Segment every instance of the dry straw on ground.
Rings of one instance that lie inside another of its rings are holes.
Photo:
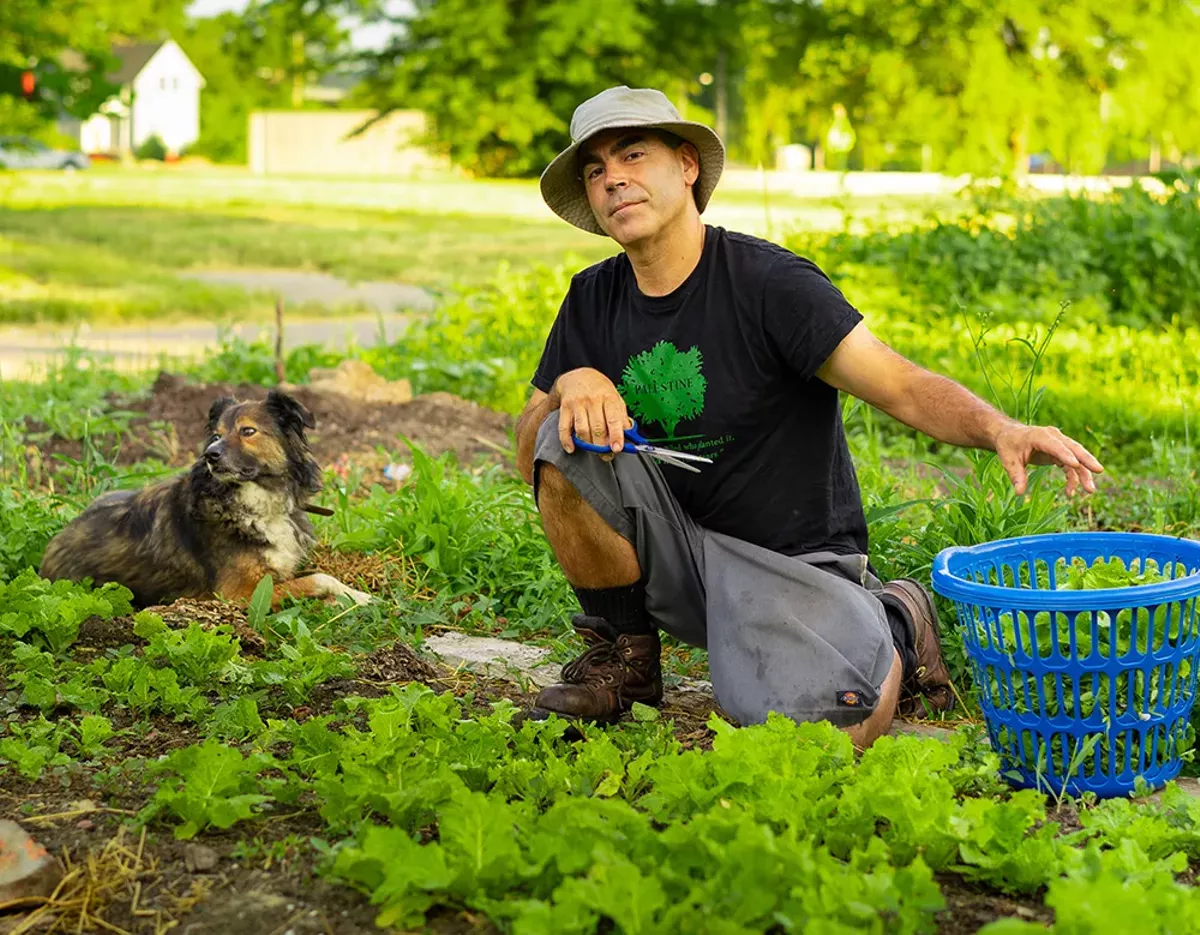
[[[148,908],[143,905],[144,895],[160,881],[158,860],[145,852],[145,828],[135,843],[127,840],[126,830],[123,826],[103,847],[77,859],[64,847],[60,857],[66,873],[50,897],[24,900],[19,903],[0,905],[0,911],[28,908],[27,912],[0,922],[0,935],[52,935],[89,932],[109,932],[118,935],[134,935],[133,931],[107,920],[116,913],[125,919],[139,920],[136,932],[163,935],[178,925],[178,916],[187,912],[206,895],[211,881],[195,880],[186,894],[160,893],[155,900],[168,908]]]

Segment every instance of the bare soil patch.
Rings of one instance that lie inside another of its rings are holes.
[[[482,457],[501,461],[510,445],[511,417],[447,393],[424,394],[404,403],[368,402],[331,391],[302,385],[293,389],[293,395],[314,414],[317,425],[308,434],[313,453],[321,467],[342,470],[362,469],[367,481],[380,481],[388,461],[404,462],[412,460],[402,438],[410,439],[434,457],[450,451],[465,464]],[[269,388],[255,384],[194,383],[181,376],[163,372],[144,397],[109,399],[113,409],[133,413],[123,439],[112,439],[116,463],[125,465],[155,459],[180,468],[195,460],[203,440],[208,410],[213,400],[226,395],[245,400],[265,398]],[[83,456],[83,443],[53,435],[42,437],[47,430],[42,424],[31,423],[26,434],[39,442],[43,465],[51,466],[54,454],[78,460]],[[102,443],[101,450],[107,452],[111,446]]]

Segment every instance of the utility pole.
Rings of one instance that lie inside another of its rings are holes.
[[[293,66],[292,89],[292,107],[298,109],[303,105],[304,74],[305,58],[304,37],[301,31],[297,30],[292,33],[292,62]]]
[[[718,47],[717,60],[716,89],[716,111],[715,118],[717,134],[723,139],[727,139],[727,81],[726,50],[723,43]]]

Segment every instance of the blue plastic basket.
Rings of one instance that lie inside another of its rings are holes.
[[[1016,538],[941,551],[931,572],[934,591],[955,602],[959,626],[974,675],[992,746],[1002,757],[1004,774],[1013,785],[1074,794],[1090,791],[1104,798],[1133,792],[1138,776],[1154,789],[1179,775],[1180,755],[1191,741],[1190,721],[1200,661],[1200,542],[1163,536],[1125,533],[1067,533]],[[1056,590],[1070,563],[1081,559],[1089,565],[1114,558],[1144,567],[1152,560],[1169,582],[1101,590]],[[1112,636],[1122,620],[1129,623],[1130,646],[1122,655]]]

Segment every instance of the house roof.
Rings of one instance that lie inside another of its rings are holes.
[[[131,82],[165,43],[162,41],[153,43],[142,43],[126,45],[114,45],[111,53],[121,61],[118,69],[107,76],[109,81],[115,84],[124,85]]]

